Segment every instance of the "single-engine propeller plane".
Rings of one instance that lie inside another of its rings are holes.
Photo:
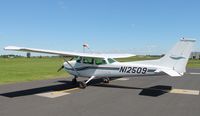
[[[80,77],[85,77],[89,78],[86,82],[84,81],[79,82],[79,87],[81,88],[85,88],[90,81],[96,78],[102,78],[104,83],[109,83],[109,78],[112,77],[120,77],[129,76],[129,77],[137,75],[145,76],[158,74],[163,72],[168,75],[174,77],[178,76],[182,76],[186,71],[186,66],[193,47],[195,40],[185,39],[180,39],[182,40],[178,41],[176,45],[163,57],[159,59],[155,60],[138,61],[126,62],[119,62],[114,59],[115,58],[122,58],[134,56],[135,55],[129,54],[103,54],[87,53],[67,52],[50,50],[38,49],[22,47],[10,46],[3,48],[6,50],[20,51],[29,52],[45,53],[50,54],[54,54],[63,56],[68,57],[75,57],[75,60],[69,60],[71,61],[65,60],[62,67],[58,70],[58,71],[64,68],[67,72],[74,76],[73,80],[72,78],[72,83],[75,84],[77,83],[77,78]]]

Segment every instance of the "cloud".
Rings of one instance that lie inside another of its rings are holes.
[[[66,9],[67,8],[65,2],[63,0],[59,0],[58,2],[58,6],[62,9]]]
[[[131,28],[135,28],[136,25],[135,24],[131,24]]]

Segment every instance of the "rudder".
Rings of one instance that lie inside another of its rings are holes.
[[[184,38],[182,39],[178,42],[177,43],[165,56],[160,59],[160,65],[166,67],[171,68],[177,72],[181,74],[185,73],[186,71],[186,66],[191,53],[195,42],[197,40],[184,39]]]

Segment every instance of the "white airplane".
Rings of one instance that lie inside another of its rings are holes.
[[[193,47],[195,40],[183,39],[181,39],[165,56],[159,59],[155,60],[138,61],[130,62],[118,62],[113,58],[123,58],[133,56],[132,54],[101,54],[87,53],[67,52],[59,51],[47,50],[30,48],[11,46],[6,47],[3,49],[8,50],[20,51],[31,52],[43,53],[54,54],[64,56],[76,57],[76,59],[74,60],[68,61],[66,60],[63,64],[63,65],[58,71],[64,68],[67,72],[75,76],[72,80],[73,84],[77,84],[77,78],[80,77],[85,77],[89,78],[86,82],[84,81],[79,82],[79,87],[81,88],[85,88],[90,81],[96,78],[102,78],[104,83],[109,83],[109,78],[112,77],[122,77],[127,76],[129,77],[137,75],[143,76],[148,75],[153,75],[161,73],[165,73],[172,77],[181,76],[186,72],[186,66]]]

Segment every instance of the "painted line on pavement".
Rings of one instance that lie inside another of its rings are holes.
[[[38,94],[35,95],[42,97],[53,98],[61,97],[62,96],[72,94],[70,93],[69,92],[77,90],[81,90],[78,88],[74,88],[70,89],[56,91],[52,91]]]
[[[197,73],[193,72],[195,73],[190,73],[188,74],[195,75],[200,75],[200,73]]]
[[[179,89],[173,89],[168,92],[169,93],[182,94],[195,95],[199,95],[199,90],[193,90]]]
[[[126,81],[130,79],[128,78],[118,78],[120,79],[116,79],[116,81]]]

